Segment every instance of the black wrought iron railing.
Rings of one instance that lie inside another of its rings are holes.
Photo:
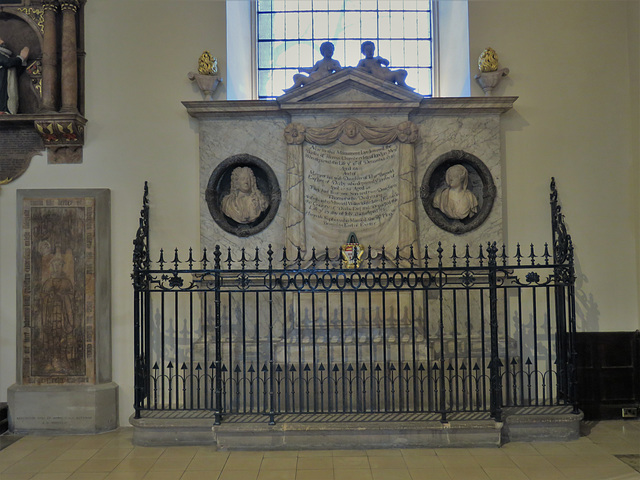
[[[508,256],[506,247],[494,243],[464,248],[436,246],[401,257],[399,251],[365,249],[360,266],[347,265],[342,249],[308,252],[266,249],[232,251],[217,246],[196,256],[191,249],[183,258],[176,249],[170,258],[160,249],[155,262],[150,259],[147,186],[134,248],[135,414],[137,418],[156,411],[210,411],[218,424],[228,414],[267,414],[273,423],[281,413],[436,413],[443,421],[456,412],[486,412],[500,421],[503,407],[569,405],[575,410],[575,328],[573,248],[557,200],[557,192],[552,182],[553,249],[516,246],[514,255]]]

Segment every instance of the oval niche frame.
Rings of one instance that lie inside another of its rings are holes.
[[[205,198],[210,214],[217,225],[225,231],[239,237],[246,237],[254,235],[262,231],[268,227],[275,217],[281,201],[281,192],[276,175],[268,164],[259,158],[249,154],[238,154],[227,158],[216,167],[209,178],[205,193]],[[269,207],[255,220],[248,224],[242,224],[235,221],[223,213],[221,209],[222,198],[229,193],[231,173],[236,167],[249,167],[254,174],[258,189],[269,199]]]
[[[467,152],[460,150],[452,150],[438,157],[428,168],[423,178],[420,193],[424,209],[427,215],[437,226],[446,231],[458,235],[474,230],[484,223],[492,209],[497,190],[491,173],[485,164],[477,157]],[[461,163],[467,170],[469,180],[467,188],[478,198],[478,213],[471,218],[459,220],[449,218],[433,205],[433,199],[436,193],[445,183],[445,174],[448,168]]]

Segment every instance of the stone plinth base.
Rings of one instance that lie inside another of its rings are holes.
[[[89,434],[104,432],[118,427],[118,385],[112,382],[107,384],[89,385],[12,385],[8,390],[9,418],[9,427],[12,432],[18,434]]]
[[[357,449],[398,448],[489,447],[499,448],[502,424],[491,420],[479,421],[467,421],[442,422],[437,421],[415,422],[332,422],[308,424],[300,423],[255,426],[244,424],[227,424],[214,427],[214,437],[219,448],[232,450],[253,449],[267,450],[274,449],[336,449],[353,448]]]
[[[358,421],[337,420],[343,415],[326,415],[310,416],[309,421],[301,421],[299,415],[284,415],[277,417],[277,425],[269,425],[266,416],[256,415],[255,422],[225,417],[221,425],[213,426],[213,418],[168,418],[160,416],[152,418],[129,419],[134,427],[133,444],[144,446],[188,445],[215,445],[219,448],[231,450],[336,449],[342,448],[359,449],[429,447],[496,447],[500,446],[502,424],[489,419],[460,419],[442,423],[437,420],[425,420],[385,421],[381,418]]]
[[[580,422],[585,415],[581,412],[574,414],[571,407],[534,407],[519,409],[513,408],[504,410],[503,415],[504,419],[503,442],[562,441],[577,440],[580,436]]]
[[[213,432],[213,418],[145,418],[135,419],[132,414],[130,421],[134,428],[132,444],[139,446],[172,446],[195,445],[215,445],[215,438]]]
[[[510,441],[563,441],[578,440],[582,413],[574,414],[571,407],[522,407],[505,409],[503,422],[496,422],[486,413],[465,413],[449,414],[447,423],[439,422],[439,414],[363,414],[353,415],[331,414],[303,415],[287,414],[275,416],[276,424],[270,426],[266,415],[226,415],[220,425],[214,425],[213,411],[169,411],[143,412],[144,418],[129,418],[134,428],[133,443],[140,446],[213,445],[226,450],[272,450],[405,448],[482,447],[497,447]]]

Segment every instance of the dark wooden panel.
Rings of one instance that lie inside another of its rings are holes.
[[[584,412],[587,419],[621,418],[622,407],[640,407],[640,331],[634,332],[584,332],[576,334],[578,389],[577,388],[579,405]]]

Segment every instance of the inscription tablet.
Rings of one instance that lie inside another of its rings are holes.
[[[383,245],[396,245],[398,241],[398,207],[399,195],[398,191],[399,177],[398,168],[399,148],[397,143],[382,145],[373,145],[365,141],[355,145],[346,145],[339,143],[329,146],[306,144],[304,148],[305,176],[305,213],[308,219],[307,223],[307,245],[319,248],[335,245],[348,236],[351,232],[356,232],[361,244],[379,247]]]

